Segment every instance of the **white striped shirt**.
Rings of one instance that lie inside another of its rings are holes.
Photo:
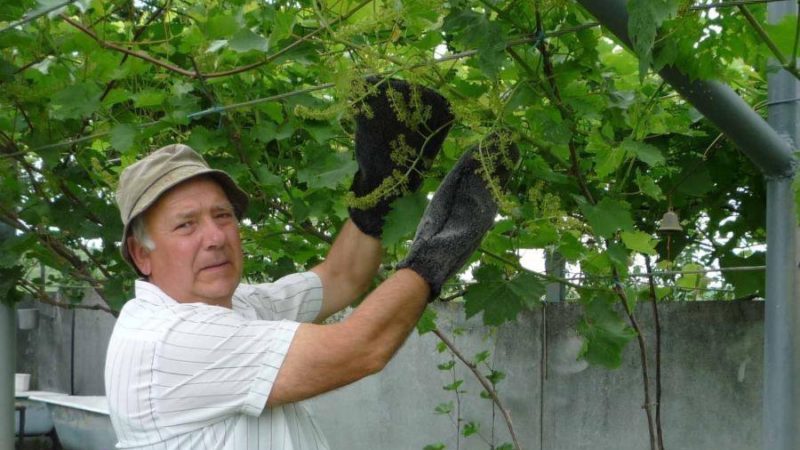
[[[231,309],[199,303],[178,303],[154,285],[144,281],[137,281],[135,287],[136,297],[125,304],[116,323],[108,348],[105,370],[105,383],[111,419],[118,441],[117,448],[165,450],[180,449],[281,450],[328,450],[328,444],[301,402],[266,409],[266,401],[299,323],[312,321],[320,311],[322,300],[322,282],[313,272],[290,275],[270,284],[240,285],[234,294]]]

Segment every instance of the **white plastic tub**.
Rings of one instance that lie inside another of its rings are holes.
[[[47,404],[59,440],[64,450],[113,450],[117,441],[110,421],[107,403],[105,396],[86,396],[52,395],[39,396],[33,395],[29,399]]]
[[[34,436],[47,434],[51,432],[54,426],[48,407],[43,403],[39,401],[34,401],[29,398],[32,396],[38,396],[42,397],[55,395],[60,396],[65,394],[43,391],[21,391],[15,393],[15,403],[25,406],[25,429],[24,431],[26,436]],[[15,434],[18,434],[20,425],[20,412],[15,412]]]

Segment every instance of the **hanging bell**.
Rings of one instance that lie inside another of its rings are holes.
[[[669,209],[662,217],[658,231],[662,233],[668,233],[680,231],[684,231],[679,222],[678,214]]]

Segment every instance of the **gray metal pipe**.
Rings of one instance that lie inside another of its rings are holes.
[[[692,80],[675,67],[671,66],[661,70],[659,74],[666,81],[737,145],[766,176],[773,177],[793,177],[795,164],[792,147],[783,139],[743,100],[729,87],[717,81]],[[631,48],[631,43],[628,33],[628,16],[626,0],[578,0],[581,5],[591,13],[624,44]]]
[[[767,267],[765,317],[765,345],[763,412],[763,441],[765,450],[800,450],[800,306],[798,300],[800,277],[798,273],[798,234],[794,197],[790,179],[769,179],[768,183],[767,228]],[[776,70],[768,75],[768,121],[779,136],[795,148],[800,141],[800,106],[797,101],[800,96],[800,82],[786,70]],[[768,21],[773,24],[779,22],[787,15],[796,16],[798,12],[797,2],[790,0],[769,4]]]
[[[14,449],[15,421],[14,402],[14,382],[16,347],[16,315],[14,308],[0,302],[0,449]]]
[[[16,313],[15,308],[8,306],[0,301],[0,449],[14,449],[15,418],[14,405],[14,380],[16,352]],[[14,232],[7,225],[0,223],[0,241],[8,238]]]
[[[565,274],[566,259],[556,251],[546,251],[545,256],[545,270],[546,274],[554,277],[563,278]],[[564,301],[566,293],[565,285],[559,282],[551,282],[546,285],[545,299],[548,302],[556,303]]]
[[[764,373],[762,442],[765,450],[796,450],[800,448],[800,424],[798,420],[798,399],[797,392],[800,358],[798,354],[798,338],[800,334],[797,303],[795,299],[796,249],[796,232],[794,198],[791,178],[773,179],[767,181],[767,262],[764,344]]]
[[[797,148],[800,143],[800,82],[791,74],[784,70],[775,70],[768,75],[768,122],[780,137]],[[796,16],[798,12],[798,6],[796,2],[791,0],[786,0],[782,2],[772,2],[768,7],[768,23],[777,24],[786,16]]]

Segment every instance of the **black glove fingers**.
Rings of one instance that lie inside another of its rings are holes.
[[[416,191],[422,183],[423,174],[432,164],[442,145],[452,123],[453,117],[448,101],[433,90],[399,80],[370,77],[367,81],[370,91],[357,105],[356,124],[356,159],[360,168],[351,186],[350,217],[363,232],[380,238],[385,217],[392,201],[404,193]],[[389,189],[383,181],[391,178],[396,187]]]

